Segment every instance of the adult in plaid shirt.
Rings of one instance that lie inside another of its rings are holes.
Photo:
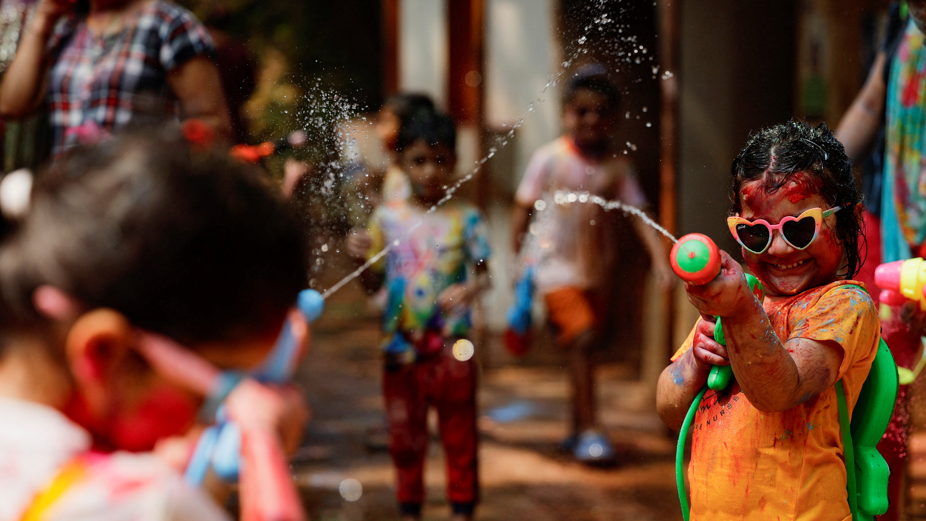
[[[0,117],[21,117],[32,111],[44,100],[48,102],[53,139],[53,153],[55,158],[90,134],[110,133],[129,123],[143,118],[162,119],[166,116],[202,119],[220,136],[230,135],[230,119],[222,92],[218,70],[212,59],[215,50],[206,30],[190,12],[172,3],[159,0],[88,0],[41,0],[20,44],[16,57],[0,81]]]

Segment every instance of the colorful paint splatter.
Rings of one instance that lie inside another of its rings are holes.
[[[384,350],[394,354],[408,350],[411,346],[404,340],[429,331],[435,335],[434,342],[436,350],[441,346],[440,337],[465,336],[471,326],[469,310],[454,314],[442,312],[436,305],[438,296],[452,284],[465,282],[467,278],[467,266],[490,257],[488,234],[484,220],[478,210],[470,204],[453,199],[433,213],[426,215],[426,210],[403,201],[379,207],[373,214],[369,227],[372,242],[369,257],[373,256],[384,248],[386,244],[398,243],[385,258],[385,264],[374,265],[374,269],[385,270],[388,295],[384,323]]]
[[[831,388],[795,407],[778,413],[765,413],[753,407],[737,382],[727,391],[706,393],[692,426],[692,454],[688,472],[691,485],[691,519],[731,520],[736,519],[849,519],[845,467],[843,462],[836,392]],[[766,298],[764,307],[781,342],[796,338],[836,342],[845,352],[837,377],[843,380],[850,409],[855,404],[876,352],[879,328],[877,312],[868,294],[859,287],[846,287],[851,281],[839,281],[808,290],[796,296]],[[691,348],[693,331],[673,359]]]

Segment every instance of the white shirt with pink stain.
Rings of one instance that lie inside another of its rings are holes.
[[[580,153],[570,138],[564,136],[539,148],[533,155],[515,195],[517,203],[535,208],[533,223],[525,244],[525,262],[538,264],[535,273],[535,284],[543,292],[566,286],[588,289],[593,288],[609,266],[613,266],[617,251],[617,238],[612,225],[615,212],[605,213],[601,207],[591,202],[565,202],[557,205],[554,196],[557,191],[588,194],[638,207],[645,207],[648,203],[640,188],[630,161],[621,155],[598,161],[589,160]],[[537,200],[544,200],[543,210],[538,210],[534,205]]]
[[[118,452],[91,458],[86,474],[65,489],[43,514],[43,521],[91,519],[95,521],[158,521],[167,520],[188,521],[226,521],[229,516],[203,492],[189,487],[179,474],[158,457],[148,453],[137,454]],[[89,433],[55,409],[34,403],[0,397],[0,473],[0,521],[19,521],[35,500],[57,477],[63,466],[90,449],[91,441]]]

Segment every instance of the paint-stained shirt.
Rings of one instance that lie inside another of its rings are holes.
[[[692,445],[689,469],[692,520],[850,520],[836,390],[834,386],[788,410],[776,413],[765,413],[753,407],[735,380],[728,391],[707,391],[691,426]],[[844,382],[848,407],[853,409],[876,354],[879,341],[880,323],[873,301],[857,281],[838,281],[788,297],[767,297],[764,306],[775,332],[783,343],[796,338],[835,342],[844,352],[837,378]],[[673,359],[692,347],[694,329]]]
[[[478,262],[488,260],[490,253],[487,228],[480,212],[470,204],[453,198],[431,213],[407,201],[395,201],[391,204],[379,206],[373,213],[368,229],[373,241],[367,258],[373,257],[387,247],[391,247],[385,257],[385,261],[374,265],[374,269],[385,271],[385,283],[388,291],[387,306],[384,317],[385,350],[393,352],[410,348],[396,333],[412,333],[408,337],[415,337],[415,333],[431,330],[447,337],[465,335],[471,326],[469,310],[453,313],[444,312],[437,305],[438,296],[452,284],[467,282],[470,267]]]
[[[547,292],[565,286],[587,289],[602,285],[602,280],[610,275],[616,261],[617,245],[614,224],[618,211],[605,212],[600,206],[590,202],[588,196],[596,196],[608,201],[617,200],[636,207],[646,207],[647,201],[637,181],[633,166],[623,155],[611,156],[599,161],[584,156],[569,136],[564,136],[541,147],[533,154],[515,195],[517,204],[537,209],[523,248],[524,263],[536,265],[534,280],[540,291]],[[536,206],[536,201],[542,201],[541,206]]]

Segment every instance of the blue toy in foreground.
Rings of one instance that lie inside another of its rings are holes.
[[[202,483],[210,466],[218,477],[227,482],[237,482],[240,471],[241,437],[241,430],[235,423],[227,420],[220,404],[215,412],[215,424],[207,428],[201,436],[185,472],[185,478],[188,483],[198,486]],[[291,322],[287,320],[275,345],[262,366],[248,375],[263,383],[284,383],[290,379],[298,361],[301,347],[293,334]],[[301,291],[297,299],[297,308],[307,322],[312,323],[322,314],[324,307],[324,299],[318,291],[311,289]],[[223,379],[226,383],[217,393],[223,401],[235,386],[245,375],[234,373],[224,373]],[[209,402],[217,401],[213,397]]]

